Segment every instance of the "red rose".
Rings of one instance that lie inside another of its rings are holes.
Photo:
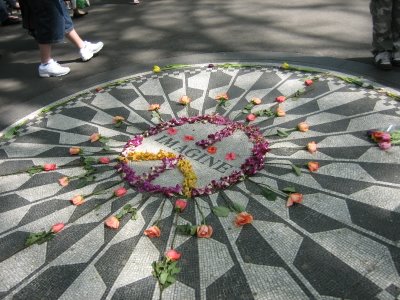
[[[102,164],[106,164],[110,163],[110,159],[107,157],[103,157],[99,158],[98,162]]]
[[[235,160],[236,158],[236,154],[232,152],[230,152],[226,154],[225,159],[228,160]]]
[[[124,196],[127,192],[127,190],[123,187],[121,187],[119,188],[114,191],[114,195],[118,197],[120,197]]]
[[[52,171],[57,169],[57,168],[56,164],[50,164],[48,163],[43,165],[43,170],[46,171]]]
[[[181,253],[175,250],[175,249],[172,249],[168,250],[165,254],[165,255],[168,260],[175,261],[179,260],[181,257]]]
[[[209,146],[207,149],[207,152],[211,154],[215,154],[217,151],[217,147],[213,146]]]
[[[257,116],[254,114],[250,114],[248,115],[247,115],[246,119],[249,123],[250,122],[255,120]]]
[[[114,216],[111,216],[105,220],[105,225],[110,228],[114,229],[118,229],[120,225],[119,219]]]
[[[276,97],[275,101],[281,103],[285,101],[286,99],[286,97],[284,96],[280,96]]]
[[[150,238],[160,237],[161,233],[161,232],[158,226],[154,225],[144,231],[144,234]]]
[[[61,222],[59,223],[57,223],[52,226],[51,231],[52,232],[55,234],[61,231],[65,226],[65,224]]]
[[[299,193],[293,193],[291,194],[290,194],[287,200],[286,206],[289,207],[293,205],[295,203],[301,203],[303,199],[303,195]]]
[[[187,204],[187,201],[183,199],[177,199],[175,202],[175,209],[180,212],[184,212],[182,211],[186,208]]]
[[[318,162],[309,161],[307,165],[309,170],[312,172],[318,171],[318,170],[320,166]]]
[[[185,135],[184,137],[184,141],[190,141],[194,140],[194,137],[191,135]]]
[[[306,79],[308,80],[304,80],[306,81],[304,82],[306,86],[309,86],[313,84],[313,80],[309,79]]]
[[[167,132],[169,135],[173,135],[177,134],[178,130],[176,128],[172,127],[168,129]]]
[[[202,225],[197,227],[197,237],[202,238],[209,238],[211,237],[213,232],[213,228],[209,225]]]
[[[245,225],[245,224],[249,224],[253,222],[253,216],[250,214],[246,212],[242,212],[238,214],[237,215],[235,219],[235,225],[239,227]]]

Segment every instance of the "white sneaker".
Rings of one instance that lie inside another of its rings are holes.
[[[80,49],[80,54],[82,61],[86,61],[90,60],[93,56],[93,55],[97,53],[103,48],[104,44],[101,42],[96,43],[92,43],[85,41],[84,43],[84,47]]]
[[[38,69],[40,78],[41,77],[49,77],[56,76],[56,77],[65,75],[69,73],[71,68],[67,67],[63,67],[55,61],[52,59],[46,64],[40,64]]]
[[[393,65],[398,66],[400,66],[400,50],[396,50],[398,51],[395,51],[391,54],[393,54],[392,60],[393,58]]]
[[[382,69],[388,70],[392,69],[391,58],[391,53],[388,51],[382,51],[375,55],[374,61],[377,66]]]

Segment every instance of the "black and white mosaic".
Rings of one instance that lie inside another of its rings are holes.
[[[208,222],[214,229],[213,237],[206,239],[177,235],[174,246],[182,255],[177,282],[163,292],[164,299],[398,299],[400,292],[400,146],[383,152],[367,139],[366,130],[400,125],[400,103],[380,93],[348,84],[336,78],[324,77],[314,84],[313,89],[296,100],[290,99],[281,104],[288,115],[284,118],[259,117],[253,122],[266,133],[272,133],[278,129],[289,129],[304,121],[311,125],[308,132],[294,132],[287,138],[270,137],[271,150],[267,155],[268,165],[252,179],[280,189],[290,186],[305,195],[303,203],[287,208],[282,197],[273,202],[265,200],[253,183],[246,181],[211,195],[197,198]],[[162,256],[173,236],[173,202],[166,201],[161,218],[162,236],[157,239],[150,239],[142,234],[159,216],[162,197],[156,194],[148,196],[131,189],[125,196],[107,201],[111,194],[101,194],[91,198],[82,206],[71,206],[70,199],[78,194],[88,194],[101,187],[114,184],[121,179],[112,168],[104,170],[93,183],[77,191],[73,182],[65,188],[56,181],[63,176],[74,176],[82,173],[78,158],[68,154],[69,147],[78,146],[90,152],[100,151],[102,145],[88,142],[88,136],[95,132],[111,138],[112,149],[121,149],[129,138],[155,125],[148,108],[150,104],[161,104],[160,114],[164,120],[183,116],[209,114],[215,111],[215,95],[228,92],[230,106],[219,108],[217,112],[235,121],[243,120],[242,108],[255,96],[264,100],[257,108],[266,109],[276,104],[274,97],[291,94],[303,86],[304,79],[310,74],[283,70],[267,65],[259,68],[210,68],[199,66],[155,74],[149,72],[108,87],[100,92],[93,90],[47,113],[34,118],[22,127],[19,135],[0,145],[0,298],[9,299],[159,299],[159,287],[151,272],[151,263]],[[233,223],[234,214],[227,218],[220,218],[211,213],[211,207],[222,204],[224,197],[233,199],[254,216],[254,223],[238,228]],[[118,231],[104,228],[104,219],[118,212],[126,203],[139,206],[137,220],[124,219]],[[30,233],[47,229],[57,222],[63,222],[68,226],[45,244],[24,247],[25,240]],[[303,165],[311,160],[318,161],[322,167],[313,174],[303,167],[301,176],[296,176],[285,162]],[[55,163],[63,168],[30,176],[26,173],[14,174],[31,166]],[[190,204],[183,213],[181,223],[199,224],[201,217],[195,206]],[[195,171],[205,178],[216,171],[199,161]],[[113,127],[112,118],[118,114],[134,125]],[[188,95],[192,100],[189,111],[177,102],[182,95]],[[318,153],[311,154],[304,150],[309,141],[317,141]],[[230,146],[240,154],[250,150],[242,144],[236,145],[233,137]]]

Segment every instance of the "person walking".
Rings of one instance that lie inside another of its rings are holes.
[[[52,44],[62,42],[65,36],[69,40],[79,49],[79,53],[82,61],[88,61],[103,48],[104,44],[101,42],[94,43],[83,41],[74,28],[73,23],[69,14],[64,0],[20,0],[20,4],[22,12],[22,16],[25,28],[27,28],[37,41],[39,46],[41,63],[38,68],[39,77],[63,76],[70,72],[70,68],[62,66],[53,59],[51,54],[52,48]]]
[[[392,69],[392,65],[400,66],[400,0],[371,0],[370,5],[370,11],[372,16],[373,26],[373,31],[372,52],[374,56],[374,61],[377,66],[382,69]]]

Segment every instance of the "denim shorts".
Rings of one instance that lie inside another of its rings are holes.
[[[63,41],[65,35],[73,30],[73,24],[65,3],[64,0],[35,0],[29,1],[33,16],[34,37],[39,44],[45,44],[58,43]]]

